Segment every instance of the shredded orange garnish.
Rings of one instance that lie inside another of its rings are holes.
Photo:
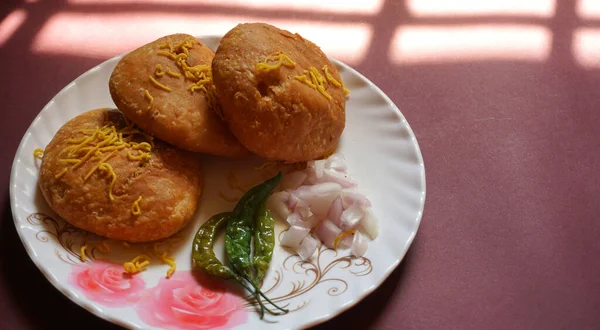
[[[112,152],[100,160],[100,162],[93,167],[86,175],[84,178],[84,181],[87,181],[88,178],[102,165],[110,158],[117,154],[117,151],[112,151]]]
[[[124,268],[125,271],[131,274],[135,274],[139,272],[144,270],[150,263],[150,259],[151,258],[146,255],[142,254],[142,255],[137,256],[131,261],[123,264]]]
[[[286,66],[290,68],[294,68],[296,64],[291,58],[282,52],[278,52],[275,56],[268,56],[261,62],[256,65],[256,69],[259,73],[261,72],[265,73],[277,69],[282,66]],[[277,62],[274,64],[268,64],[268,62]]]
[[[153,247],[155,255],[164,263],[170,266],[166,273],[166,277],[169,278],[172,276],[175,271],[177,266],[175,262],[175,258],[168,256],[166,251],[160,251],[159,246],[161,242],[156,242]],[[172,253],[173,247],[173,243],[177,242],[175,238],[171,238],[162,243],[167,243],[169,247],[168,246],[168,251]]]
[[[161,259],[162,261],[170,266],[168,270],[167,269],[166,277],[169,278],[172,276],[176,269],[175,257],[168,257],[166,252],[165,252],[161,255]]]
[[[149,101],[149,103],[147,107],[147,110],[150,110],[152,107],[154,98],[151,96],[148,90],[146,90],[144,91],[144,95]]]
[[[325,64],[322,69],[324,72],[327,80],[331,83],[336,87],[341,87],[342,85],[343,84],[339,82],[329,73],[327,64],[326,66]]]
[[[157,54],[158,55],[164,56],[174,60],[177,57],[169,51],[158,51]]]
[[[149,76],[149,78],[152,84],[153,84],[157,87],[162,89],[168,92],[172,91],[171,90],[171,88],[160,83],[155,79],[151,76]]]
[[[68,169],[66,168],[62,170],[62,171],[55,175],[55,178],[58,179],[62,177],[67,171]]]
[[[180,75],[182,74],[171,71],[168,67],[165,72],[167,74],[173,77],[178,78],[182,76]]]
[[[109,163],[102,163],[99,167],[99,169],[108,172],[111,176],[112,177],[111,181],[109,185],[109,198],[112,202],[115,199],[112,193],[114,185],[117,179],[117,176],[112,167]]]
[[[328,81],[336,87],[340,87],[342,88],[345,95],[351,94],[350,93],[350,91],[346,88],[344,86],[343,81],[337,81],[328,71],[328,66],[326,65],[324,65],[322,69],[323,70]]]
[[[86,252],[88,248],[88,244],[87,243],[82,246],[81,245],[80,252],[80,257],[82,261],[86,261]]]
[[[310,67],[309,70],[304,70],[304,75],[295,76],[294,78],[304,83],[310,87],[318,91],[325,97],[329,100],[331,100],[331,95],[326,92],[324,85],[327,82],[323,76],[319,72],[315,67]]]
[[[127,155],[130,160],[136,160],[151,159],[151,155],[149,153],[141,152],[143,151],[138,151],[137,155],[135,155],[131,152],[133,151],[128,151]]]
[[[34,158],[38,158],[40,159],[42,158],[44,154],[44,150],[40,148],[35,148],[33,152]]]
[[[190,92],[200,91],[204,93],[207,101],[211,108],[215,108],[216,106],[215,88],[212,84],[212,74],[210,65],[205,65],[201,64],[194,66],[190,66],[187,61],[189,54],[189,50],[193,48],[194,44],[199,43],[193,38],[186,38],[177,45],[173,46],[168,42],[160,46],[160,49],[169,49],[167,50],[157,52],[157,55],[165,56],[175,61],[175,63],[179,68],[185,78],[194,82],[187,87]],[[173,72],[167,69],[166,73],[174,77],[180,77],[181,74]]]
[[[69,145],[61,150],[59,162],[71,166],[65,168],[59,173],[54,176],[59,179],[70,169],[74,169],[83,165],[86,161],[90,160],[97,163],[86,173],[82,180],[86,181],[98,170],[104,171],[110,174],[111,180],[109,184],[108,194],[111,201],[115,199],[112,192],[117,179],[117,175],[112,167],[108,162],[109,159],[117,155],[119,150],[129,147],[130,149],[138,151],[138,155],[132,155],[131,160],[138,160],[152,158],[150,153],[153,143],[153,138],[135,128],[131,123],[126,120],[127,126],[119,130],[111,122],[105,125],[94,129],[83,129],[78,132],[85,135],[79,138],[72,138],[67,140]],[[147,141],[141,142],[132,141],[135,135],[140,135]]]
[[[166,43],[160,46],[159,45],[159,49],[162,49],[169,48],[169,52],[173,52],[173,48],[171,44],[167,41]]]
[[[339,243],[345,236],[352,235],[354,234],[356,230],[354,229],[340,233],[333,242],[334,249],[337,249]]]
[[[161,64],[157,64],[155,68],[155,73],[154,71],[155,76],[160,77],[164,76],[165,72],[164,72]]]
[[[140,215],[141,213],[140,205],[138,204],[142,201],[142,197],[141,194],[133,204],[131,210],[134,215]]]

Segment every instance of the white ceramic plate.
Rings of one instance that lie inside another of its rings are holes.
[[[349,258],[349,251],[320,250],[311,262],[303,263],[278,245],[263,287],[271,299],[292,310],[288,315],[260,320],[252,305],[233,309],[239,301],[245,302],[235,284],[227,283],[224,291],[211,291],[207,286],[210,279],[193,277],[191,270],[191,240],[197,228],[213,214],[232,209],[234,205],[222,197],[237,199],[242,193],[231,189],[227,177],[235,174],[240,181],[249,184],[269,175],[268,170],[260,171],[253,169],[262,162],[256,159],[234,160],[205,156],[206,184],[200,207],[193,222],[174,238],[158,245],[160,251],[171,248],[177,262],[177,270],[171,279],[165,279],[166,265],[153,256],[151,244],[126,246],[117,241],[107,241],[110,252],[101,246],[102,238],[79,230],[67,224],[50,210],[37,187],[39,163],[32,155],[34,148],[44,148],[63,124],[80,113],[100,107],[115,107],[108,92],[108,79],[120,56],[109,60],[90,70],[68,85],[49,102],[35,119],[22,139],[14,160],[10,184],[11,204],[16,228],[25,247],[32,260],[55,287],[77,304],[100,317],[128,328],[177,328],[202,329],[211,326],[270,329],[290,329],[305,328],[326,321],[354,305],[379,286],[400,262],[411,244],[419,226],[425,199],[425,173],[423,161],[415,136],[402,114],[386,95],[367,79],[343,63],[334,61],[346,86],[352,92],[346,104],[347,122],[338,151],[346,155],[350,174],[359,182],[359,189],[372,200],[373,208],[382,229],[379,237],[371,242],[364,258]],[[132,277],[123,277],[121,264],[144,251],[154,258],[147,270]],[[200,38],[210,47],[216,50],[220,37]],[[88,260],[80,261],[80,247],[88,243]],[[215,249],[224,258],[222,242],[217,242]],[[285,225],[279,223],[276,229],[279,233]]]

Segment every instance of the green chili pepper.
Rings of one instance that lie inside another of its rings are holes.
[[[242,278],[236,274],[228,267],[222,264],[216,256],[213,249],[215,239],[218,232],[227,222],[232,213],[226,212],[215,215],[212,217],[200,227],[195,236],[193,241],[192,258],[193,266],[201,269],[211,275],[225,279],[234,279],[253,295],[259,304],[260,308],[260,317],[263,318],[265,309],[272,314],[276,314],[265,307],[260,300],[258,293],[252,291],[252,288],[245,284]]]
[[[240,200],[236,206],[227,225],[225,240],[225,246],[230,263],[235,271],[251,283],[256,284],[253,272],[253,266],[251,260],[251,244],[253,224],[253,218],[259,208],[263,206],[265,201],[280,181],[282,176],[280,171],[276,176],[250,189]]]
[[[258,286],[264,277],[269,267],[269,264],[272,258],[275,243],[274,228],[274,219],[269,209],[264,204],[257,212],[255,216],[256,220],[255,222],[254,239],[254,249],[253,262],[256,273],[255,281]]]
[[[231,269],[222,264],[220,260],[215,255],[213,248],[217,232],[227,223],[231,214],[230,212],[225,212],[213,216],[199,228],[193,242],[193,266],[204,269],[208,274],[226,279],[234,278],[238,277]]]
[[[250,283],[255,288],[255,293],[261,296],[272,305],[284,313],[289,311],[282,308],[273,303],[266,295],[260,291],[259,286],[253,271],[253,265],[251,259],[251,245],[254,214],[263,206],[265,201],[279,183],[282,177],[282,173],[280,171],[276,176],[250,189],[240,200],[236,206],[227,225],[225,240],[225,248],[231,264],[235,272]]]
[[[265,307],[259,296],[284,313],[289,311],[276,305],[260,291],[257,284],[264,276],[269,265],[274,245],[274,235],[273,231],[274,221],[269,212],[264,206],[264,202],[279,182],[282,176],[280,171],[278,175],[251,189],[244,195],[232,213],[227,212],[218,214],[212,217],[200,227],[193,241],[193,266],[202,269],[209,274],[226,279],[234,279],[253,295],[260,306],[261,320],[265,310],[274,315],[281,315]],[[233,270],[222,264],[215,255],[213,248],[217,232],[227,223],[225,246]],[[252,265],[250,259],[254,214],[258,220],[255,245],[258,253],[254,259],[258,276],[254,278]],[[246,284],[244,280],[249,281],[251,288]]]

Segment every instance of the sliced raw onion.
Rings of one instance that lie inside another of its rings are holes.
[[[368,241],[360,231],[357,231],[354,235],[353,241],[352,242],[351,251],[352,255],[356,256],[357,257],[362,257],[366,252],[368,248]]]
[[[370,208],[363,208],[364,215],[360,223],[360,227],[364,230],[367,235],[373,240],[379,235],[379,224],[375,216]]]
[[[301,186],[306,179],[307,177],[307,173],[303,171],[295,171],[284,175],[281,181],[281,188],[284,190],[294,190]]]
[[[272,195],[267,204],[277,215],[286,220],[291,226],[282,237],[281,244],[294,248],[302,260],[310,259],[321,242],[329,248],[350,248],[353,255],[361,256],[366,252],[368,245],[368,237],[375,239],[379,233],[379,225],[371,209],[371,201],[357,190],[357,182],[347,175],[348,166],[342,154],[335,154],[324,160],[309,161],[305,170],[292,172],[285,175],[281,183],[281,188],[286,191]],[[314,237],[309,234],[314,228]],[[358,232],[359,227],[362,232]]]
[[[332,169],[336,171],[345,173],[347,171],[348,167],[344,157],[340,154],[333,154],[326,160],[325,164],[325,168],[330,169]]]
[[[301,259],[302,260],[306,260],[310,259],[315,252],[317,250],[321,243],[318,239],[315,238],[310,235],[307,235],[302,241],[296,251]]]
[[[304,220],[305,225],[307,228],[311,228],[311,229],[316,227],[321,223],[323,219],[318,217],[315,215],[311,215],[311,216]]]
[[[328,218],[335,224],[339,227],[341,225],[340,220],[341,222],[341,215],[344,210],[343,205],[343,203],[341,197],[337,197],[332,203],[329,210],[328,214]]]
[[[310,186],[303,186],[292,192],[295,195],[301,200],[307,203],[313,213],[320,216],[324,216],[328,213],[331,203],[340,195],[342,188],[339,184],[330,182],[322,183]]]
[[[297,213],[298,212],[293,212],[288,216],[286,220],[287,222],[290,226],[294,226],[307,227],[305,226],[304,226],[304,222],[301,214]]]
[[[302,241],[308,234],[310,230],[309,228],[305,228],[298,226],[293,225],[284,233],[280,242],[282,246],[286,246],[296,250]]]
[[[341,193],[341,197],[343,202],[344,207],[347,208],[353,204],[357,202],[360,206],[367,207],[371,207],[371,203],[369,199],[364,195],[360,193],[357,189],[353,188],[349,188],[347,189],[343,189]]]
[[[295,212],[299,213],[302,217],[302,219],[306,220],[311,216],[314,214],[308,206],[300,205],[300,204],[296,207]]]
[[[317,183],[330,182],[334,182],[340,184],[344,188],[348,188],[357,187],[357,182],[349,178],[346,174],[330,169],[324,169],[322,177],[317,179]]]
[[[320,225],[316,231],[317,237],[328,247],[333,248],[334,240],[341,234],[341,229],[337,227],[334,223],[329,220],[324,220]]]
[[[354,235],[349,235],[344,237],[343,237],[338,245],[338,249],[347,249],[351,248],[351,247],[353,240]]]
[[[325,160],[318,160],[314,161],[311,161],[307,162],[307,167],[306,169],[307,177],[304,183],[304,184],[308,184],[311,185],[317,183],[317,182],[323,175],[323,171],[325,168]]]
[[[272,194],[269,198],[266,203],[267,207],[277,216],[282,219],[286,219],[291,212],[286,203],[289,198],[290,194],[287,192],[281,191],[283,192],[277,192]]]
[[[342,212],[340,220],[341,223],[340,228],[345,231],[351,230],[357,227],[364,216],[364,212],[362,207],[356,203],[348,208]]]

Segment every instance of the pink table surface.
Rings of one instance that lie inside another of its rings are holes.
[[[0,329],[24,329],[64,327],[107,328],[115,327],[73,304],[50,285],[28,257],[16,233],[11,214],[8,190],[11,164],[19,142],[31,121],[54,94],[83,72],[110,57],[101,53],[87,56],[33,49],[38,32],[54,15],[68,11],[90,16],[100,11],[131,13],[131,24],[136,24],[137,13],[149,10],[177,12],[193,8],[216,17],[269,21],[347,22],[370,28],[370,36],[359,60],[347,53],[350,64],[379,86],[400,108],[416,133],[425,160],[427,177],[427,200],[420,230],[406,258],[379,289],[352,309],[316,328],[327,329],[600,329],[600,177],[600,81],[599,16],[587,15],[575,1],[521,1],[553,6],[549,12],[542,9],[514,15],[491,11],[473,14],[420,16],[415,13],[415,1],[382,1],[376,13],[295,10],[263,10],[241,6],[193,5],[142,5],[135,2],[118,5],[76,4],[55,0],[23,1],[3,1],[0,7],[0,83],[1,114],[0,125],[0,176],[2,221],[0,227]],[[28,16],[13,33],[6,32],[5,19],[19,9]],[[514,36],[487,40],[485,27],[512,32]],[[90,35],[101,35],[96,26],[90,23]],[[397,38],[397,27],[405,28],[406,33]],[[432,53],[426,46],[443,45]],[[469,35],[481,43],[473,46]],[[456,46],[455,37],[466,39]],[[348,7],[341,1],[338,8]]]

